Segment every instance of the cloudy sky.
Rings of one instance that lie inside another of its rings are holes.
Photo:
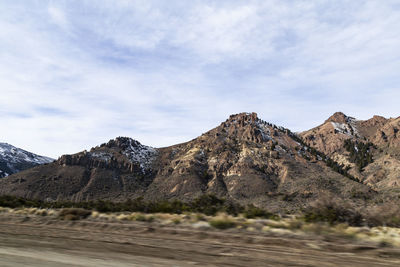
[[[214,0],[190,1],[110,0],[30,1],[0,0],[0,142],[7,142],[33,152],[54,157],[87,149],[117,136],[129,136],[145,144],[159,147],[189,140],[214,127],[234,113],[255,111],[263,119],[296,131],[304,130],[321,123],[336,110],[364,120],[377,113],[390,118],[400,116],[400,4],[398,0],[299,1],[267,0],[254,1]]]

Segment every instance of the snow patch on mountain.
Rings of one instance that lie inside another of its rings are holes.
[[[264,141],[268,141],[274,139],[271,136],[271,131],[267,124],[264,122],[260,120],[259,119],[256,123],[257,128],[259,129],[262,135],[263,142]]]
[[[10,175],[15,173],[38,165],[52,162],[54,160],[51,158],[37,155],[19,148],[18,148],[6,143],[0,143],[0,178]]]
[[[111,161],[112,157],[113,157],[111,153],[101,152],[91,152],[90,155],[91,157],[99,159],[103,161],[107,162]]]
[[[111,139],[107,144],[103,144],[99,147],[118,148],[119,152],[125,155],[130,162],[140,167],[143,173],[144,173],[151,169],[153,163],[159,154],[157,149],[152,147],[143,145],[139,142],[131,138],[127,137],[117,137],[116,139]],[[112,154],[101,152],[91,152],[91,157],[96,157],[102,160],[107,161],[111,160]]]
[[[346,116],[343,114],[345,123],[339,122],[331,121],[331,123],[335,130],[340,133],[343,134],[351,136],[355,136],[359,135],[359,132],[357,128],[357,121],[356,119],[352,117]]]
[[[355,119],[354,121],[352,120],[347,123],[343,123],[331,122],[332,125],[336,131],[342,134],[347,134],[345,135],[354,136],[359,134],[359,133],[355,124]]]
[[[156,157],[157,157],[158,153],[157,149],[156,149],[152,147],[143,145],[137,141],[132,139],[128,139],[128,145],[123,152],[129,159],[132,162],[139,164],[139,165],[142,170],[146,170],[150,169],[152,164]]]

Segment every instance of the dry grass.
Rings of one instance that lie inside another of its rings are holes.
[[[0,207],[0,213],[5,212],[10,212],[11,208]]]
[[[0,207],[0,212],[5,213],[10,213],[27,216],[45,216],[67,220],[81,220],[81,219],[113,221],[137,221],[145,223],[154,222],[161,224],[178,227],[191,227],[201,229],[206,231],[211,227],[222,230],[233,228],[237,231],[247,231],[278,235],[321,235],[329,237],[342,238],[367,241],[384,246],[400,246],[400,228],[381,226],[364,226],[362,227],[350,225],[346,222],[331,224],[330,221],[315,221],[311,222],[307,221],[301,216],[293,216],[276,220],[257,218],[259,219],[248,219],[243,216],[234,217],[225,213],[220,213],[215,216],[208,216],[198,213],[176,214],[157,213],[153,214],[147,214],[138,212],[128,213],[104,213],[75,208],[58,210],[54,209],[24,208],[13,209]],[[378,225],[390,222],[396,225],[392,218],[398,215],[397,211],[397,207],[389,206],[380,206],[368,211],[369,220]],[[323,203],[322,208],[327,208],[326,203]]]

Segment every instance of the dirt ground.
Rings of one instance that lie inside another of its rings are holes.
[[[122,266],[400,266],[400,248],[380,246],[343,239],[324,236],[314,236],[301,237],[294,235],[275,236],[270,234],[246,232],[235,229],[226,230],[208,229],[201,230],[180,225],[172,226],[165,226],[159,223],[139,222],[112,222],[88,220],[74,221],[64,221],[54,218],[38,216],[25,216],[13,214],[0,213],[0,266],[94,266],[98,267],[107,266],[117,267]]]

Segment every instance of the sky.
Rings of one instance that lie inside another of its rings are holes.
[[[244,112],[257,112],[261,119],[298,131],[306,130],[320,124],[337,110],[362,120],[377,114],[387,117],[400,117],[400,0],[345,0],[325,1],[269,0],[253,1],[217,0],[213,1],[94,0],[47,1],[43,0],[0,0],[0,140],[36,153],[56,158],[63,154],[75,153],[98,145],[118,136],[129,136],[147,145],[161,147],[191,140],[219,124],[233,114]]]

